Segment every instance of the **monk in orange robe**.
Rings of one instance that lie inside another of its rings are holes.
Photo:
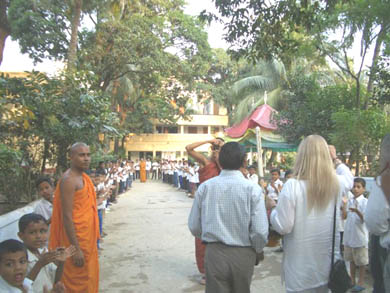
[[[89,168],[90,160],[90,154],[89,147],[83,143],[75,143],[70,150],[71,167],[64,173],[59,181],[54,195],[52,221],[50,231],[49,249],[54,249],[58,247],[67,247],[73,244],[76,248],[76,252],[72,258],[68,258],[65,263],[62,280],[65,286],[67,293],[78,292],[98,293],[99,280],[99,268],[98,259],[97,240],[100,236],[99,231],[95,191],[92,180],[83,172]]]
[[[146,163],[144,159],[141,159],[140,166],[140,181],[142,182],[146,182]]]

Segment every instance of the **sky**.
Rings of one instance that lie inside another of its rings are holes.
[[[56,62],[48,60],[44,60],[44,62],[34,65],[32,59],[26,54],[21,53],[17,42],[8,37],[5,45],[3,62],[0,67],[0,71],[11,72],[19,72],[35,70],[53,74],[62,68],[63,64],[60,62]],[[210,27],[207,28],[210,46],[214,48],[221,48],[228,49],[228,44],[223,39],[223,25],[218,23],[212,23]],[[199,15],[202,10],[206,9],[209,11],[215,11],[214,3],[210,0],[187,0],[187,4],[185,8],[185,13],[196,16]]]

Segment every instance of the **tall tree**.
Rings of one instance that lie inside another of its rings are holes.
[[[6,39],[7,39],[11,32],[11,29],[9,24],[8,19],[7,13],[9,4],[9,0],[0,0],[0,66],[3,60],[3,54],[5,46]]]

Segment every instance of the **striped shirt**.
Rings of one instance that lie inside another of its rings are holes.
[[[244,177],[240,171],[236,170],[222,170],[219,176],[212,178],[201,184],[196,194],[188,221],[188,225],[191,232],[194,236],[200,238],[205,242],[220,242],[232,246],[253,247],[258,253],[262,251],[267,242],[268,232],[268,223],[265,206],[264,196],[260,187],[251,182]]]

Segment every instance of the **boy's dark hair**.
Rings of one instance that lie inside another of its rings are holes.
[[[242,166],[244,161],[246,157],[245,149],[243,146],[236,142],[228,142],[222,146],[221,150],[219,154],[219,162],[222,168],[228,170],[237,170]]]
[[[362,178],[355,178],[354,181],[354,183],[360,183],[365,189],[366,185],[366,181]]]
[[[1,261],[4,255],[8,253],[13,253],[21,251],[25,252],[27,258],[27,251],[25,245],[20,241],[13,239],[9,239],[0,243],[0,261]]]
[[[279,174],[280,177],[280,170],[275,168],[276,169],[272,169],[270,173],[271,173],[271,174],[275,172]]]
[[[292,170],[290,169],[286,171],[285,174],[285,178],[286,178],[290,175],[292,174]]]
[[[40,223],[38,222],[42,221],[47,224],[47,222],[45,218],[42,215],[34,213],[30,213],[22,216],[19,220],[18,224],[19,228],[19,232],[24,233],[24,232],[27,227],[31,222],[36,223]]]
[[[257,169],[255,165],[251,165],[247,168],[250,169],[255,169],[256,170]]]
[[[41,183],[46,182],[51,186],[53,187],[53,185],[52,181],[49,177],[45,176],[42,176],[38,178],[35,183],[36,188],[38,188]]]

